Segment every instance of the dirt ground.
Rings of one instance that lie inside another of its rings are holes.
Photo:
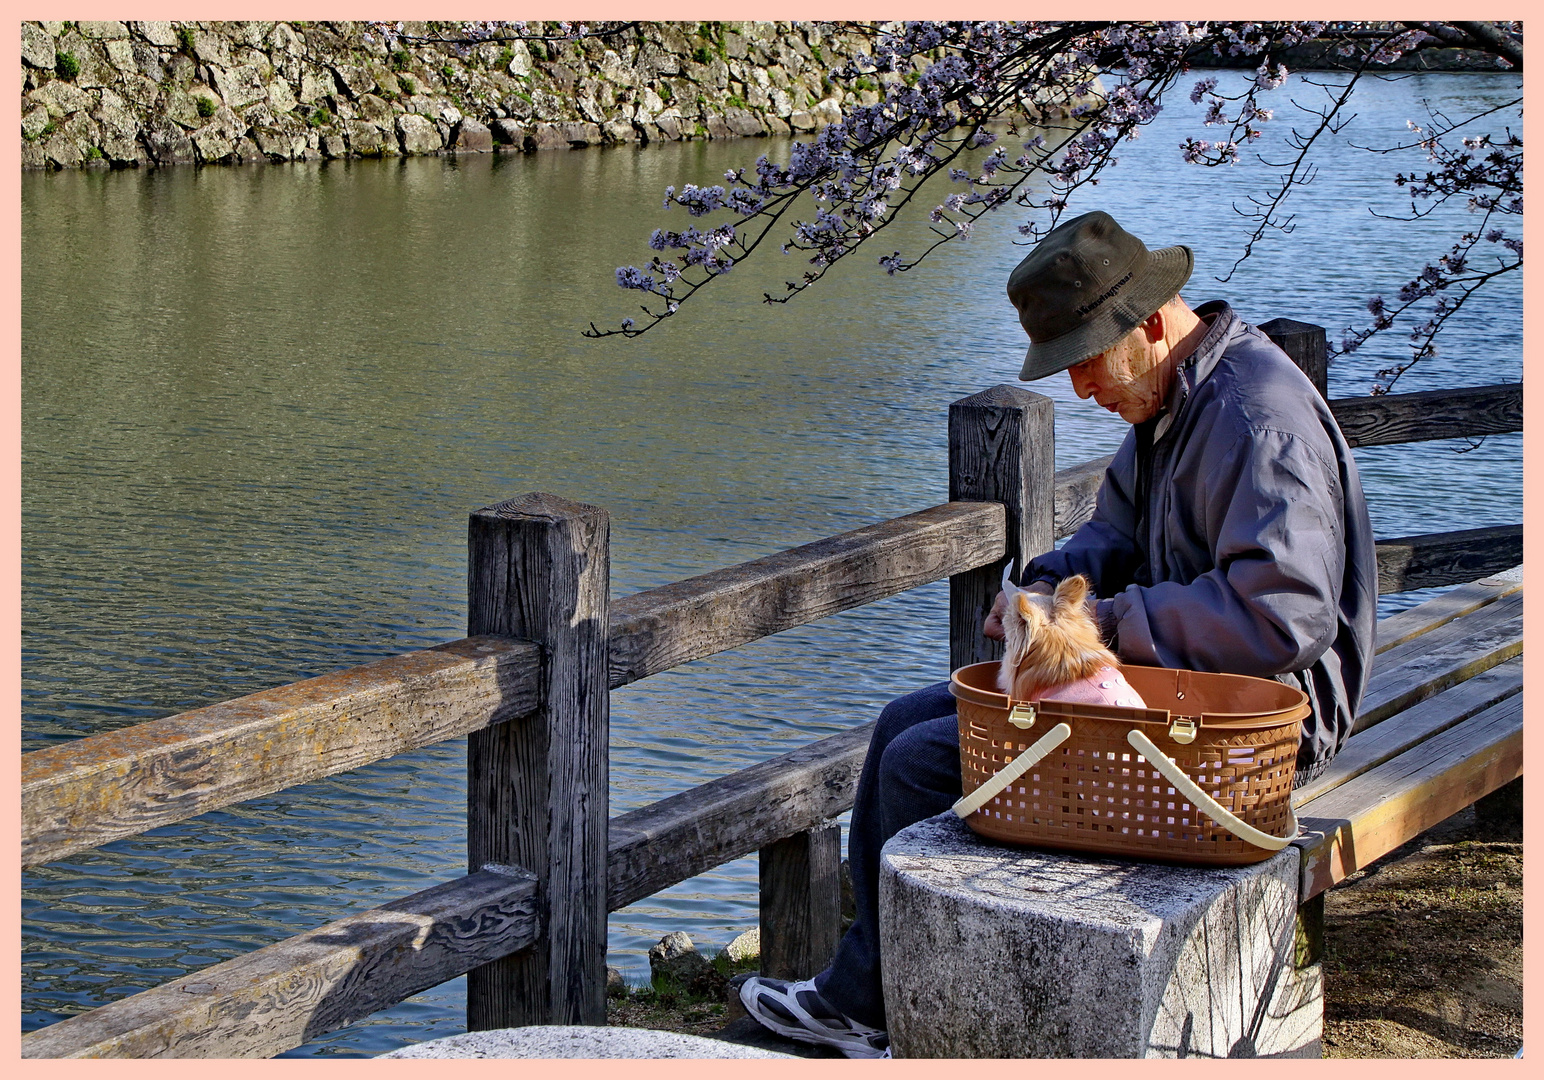
[[[1324,1056],[1346,1058],[1447,1058],[1512,1057],[1522,1044],[1522,836],[1515,821],[1483,819],[1470,807],[1326,893],[1323,967],[1325,979]]]
[[[1472,807],[1396,850],[1326,894],[1323,968],[1325,980],[1324,1056],[1328,1058],[1512,1058],[1522,1043],[1522,829],[1511,815],[1478,815]],[[820,1051],[774,1038],[722,999],[639,990],[610,1000],[609,1024],[711,1035],[722,1032],[732,1039],[815,1057]]]

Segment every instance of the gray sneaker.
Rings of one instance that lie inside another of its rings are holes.
[[[889,1058],[887,1033],[858,1023],[840,1013],[819,995],[812,979],[795,982],[762,977],[751,977],[739,987],[740,998],[748,1013],[766,1028],[782,1036],[806,1043],[835,1047],[847,1058]]]

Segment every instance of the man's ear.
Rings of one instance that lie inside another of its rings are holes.
[[[1166,326],[1166,318],[1164,310],[1160,308],[1147,318],[1141,325],[1146,341],[1150,344],[1163,340]]]

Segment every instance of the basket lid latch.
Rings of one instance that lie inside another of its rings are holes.
[[[1036,712],[1032,703],[1027,701],[1021,701],[1014,704],[1009,712],[1008,721],[1017,728],[1028,729],[1032,727],[1036,720]]]
[[[1196,720],[1188,717],[1175,717],[1171,723],[1168,734],[1176,742],[1182,745],[1187,745],[1195,740],[1198,728]]]

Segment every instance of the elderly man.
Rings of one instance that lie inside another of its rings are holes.
[[[1268,338],[1217,300],[1193,310],[1178,296],[1194,265],[1189,247],[1149,249],[1106,214],[1094,211],[1055,228],[1010,275],[1007,293],[1031,342],[1020,377],[1030,381],[1068,370],[1075,390],[1133,425],[1105,475],[1093,517],[1064,546],[1031,559],[1023,578],[1030,589],[1048,590],[1063,577],[1083,572],[1094,584],[1100,633],[1124,663],[1275,677],[1307,692],[1313,712],[1302,722],[1298,782],[1318,775],[1348,737],[1372,659],[1377,588],[1374,542],[1354,459],[1330,412],[1307,378]],[[790,1038],[835,1047],[851,1058],[888,1055],[880,974],[877,891],[879,849],[901,828],[947,810],[961,793],[957,721],[945,682],[896,700],[881,713],[860,780],[848,841],[858,913],[828,969],[801,983],[755,978],[741,986],[741,1001],[762,1024]],[[984,631],[1001,638],[1001,595]]]

